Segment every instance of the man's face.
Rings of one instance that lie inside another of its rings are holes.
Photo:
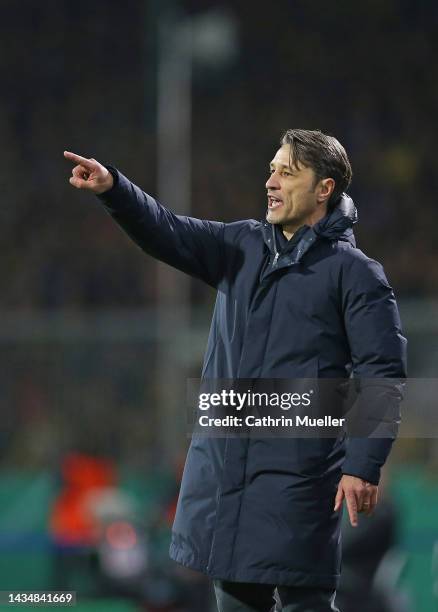
[[[268,197],[268,206],[266,218],[269,223],[282,225],[283,231],[288,237],[304,224],[312,225],[326,214],[326,202],[327,198],[324,194],[323,181],[316,181],[314,170],[299,163],[297,168],[290,165],[290,145],[286,144],[278,150],[270,164],[270,175],[266,185]],[[330,182],[333,179],[325,179]]]

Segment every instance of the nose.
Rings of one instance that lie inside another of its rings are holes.
[[[270,190],[278,189],[281,187],[280,186],[277,174],[275,171],[270,174],[265,186],[266,186],[267,189],[272,189]]]

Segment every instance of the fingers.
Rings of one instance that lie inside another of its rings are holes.
[[[362,481],[362,487],[357,491],[358,507],[358,512],[362,512],[368,516],[370,512],[371,506],[371,502],[372,488],[370,484]]]
[[[363,505],[363,511],[366,516],[371,516],[377,504],[378,498],[378,487],[372,487],[372,488],[368,497],[364,502]]]
[[[355,528],[358,524],[358,508],[356,496],[354,491],[350,490],[344,493],[341,483],[338,487],[337,496],[336,494],[334,510],[336,512],[340,509],[343,500],[345,496],[345,498],[350,521],[351,525]]]
[[[353,490],[351,490],[345,493],[347,507],[350,521],[351,525],[355,528],[358,524],[358,509],[356,496]]]
[[[363,512],[366,516],[370,516],[376,507],[378,495],[378,487],[367,482],[364,482],[364,486],[358,493],[358,511]]]
[[[107,168],[93,158],[88,159],[74,153],[68,151],[64,151],[64,157],[68,159],[76,164],[72,171],[72,176],[69,180],[70,184],[79,189],[85,189],[98,195],[110,190],[114,184],[114,180],[112,175]]]
[[[344,493],[341,484],[338,485],[337,493],[335,499],[334,512],[337,512],[341,508],[344,497]]]
[[[371,504],[370,499],[371,495],[367,492],[366,491],[363,493],[358,495],[358,512],[368,514],[370,509]]]
[[[351,525],[355,528],[358,524],[358,514],[363,512],[366,516],[370,516],[376,507],[378,496],[378,486],[372,484],[360,478],[348,475],[344,475],[339,483],[335,501],[334,511],[338,511],[342,504],[343,498],[345,497],[348,512]]]
[[[69,178],[69,180],[70,184],[79,189],[86,188],[88,188],[87,180],[79,177],[77,176],[73,176]]]
[[[87,169],[82,165],[77,165],[79,166],[75,166],[72,170],[72,176],[86,180],[90,177],[90,173],[88,169]]]
[[[93,159],[88,159],[74,153],[68,151],[64,151],[64,157],[77,164],[82,166],[89,172],[96,170],[99,164]]]
[[[82,165],[77,165],[72,170],[72,176],[69,180],[70,184],[77,188],[82,189],[80,188],[90,187],[86,184],[89,177],[89,171]]]

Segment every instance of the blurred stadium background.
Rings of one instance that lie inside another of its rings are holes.
[[[397,296],[409,345],[409,376],[419,378],[436,378],[438,354],[438,277],[436,136],[438,99],[438,4],[430,0],[305,1],[120,0],[60,2],[53,0],[0,0],[1,258],[0,380],[2,425],[0,433],[0,590],[70,589],[78,591],[78,610],[155,610],[208,612],[210,593],[205,580],[173,566],[166,560],[169,532],[187,440],[184,414],[186,378],[198,376],[214,295],[210,289],[173,273],[140,253],[91,199],[68,186],[69,166],[62,158],[64,148],[114,165],[175,210],[224,221],[263,216],[265,171],[282,131],[288,127],[317,128],[336,135],[348,150],[355,171],[351,192],[361,215],[356,234],[360,248],[383,263]],[[420,439],[415,429],[397,444],[385,473],[380,514],[353,534],[345,527],[344,612],[386,611],[427,612],[438,609],[438,447],[434,434]],[[393,607],[380,608],[361,592],[382,592]]]

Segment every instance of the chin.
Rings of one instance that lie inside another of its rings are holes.
[[[282,216],[283,215],[276,215],[274,211],[272,211],[268,210],[266,216],[266,220],[273,225],[282,224],[286,221],[285,220]]]

